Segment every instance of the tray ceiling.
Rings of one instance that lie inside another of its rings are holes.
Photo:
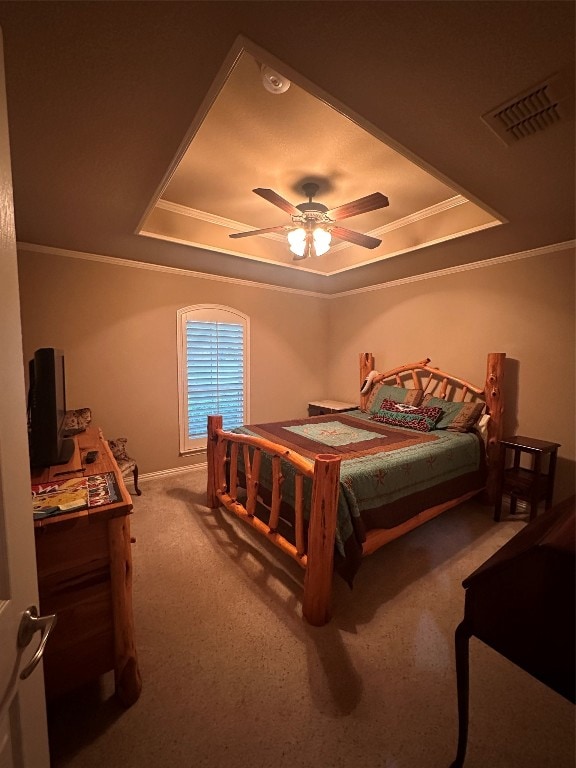
[[[574,54],[574,4],[555,0],[497,3],[331,1],[302,3],[245,1],[21,3],[0,1],[16,226],[19,249],[111,259],[159,268],[330,295],[439,274],[498,259],[542,253],[544,249],[573,245],[575,229]],[[374,251],[337,241],[323,257],[295,262],[282,239],[263,236],[230,239],[231,232],[290,224],[290,215],[251,192],[255,188],[270,188],[295,205],[305,201],[301,183],[314,180],[320,187],[316,200],[330,209],[379,191],[389,198],[389,207],[344,220],[345,227],[383,240]],[[265,62],[292,81],[284,94],[269,94],[261,84],[259,62]],[[530,119],[514,142],[503,141],[501,131],[527,107]],[[568,87],[556,76],[565,71],[570,75]],[[540,112],[543,102],[549,107],[544,121]],[[305,16],[294,9],[306,5]]]
[[[358,116],[347,114],[345,108],[292,70],[244,40],[236,44],[222,68],[143,219],[138,232],[146,236],[226,253],[241,258],[327,275],[346,271],[500,224],[504,219],[406,151]],[[383,240],[377,248],[369,249],[334,238],[328,254],[295,261],[283,233],[270,233],[232,240],[230,233],[292,224],[291,216],[252,192],[255,187],[270,188],[295,205],[307,201],[301,185],[311,180],[320,187],[314,200],[332,208],[378,191],[389,197],[389,207],[345,219],[345,227]],[[268,65],[290,80],[290,87],[283,93],[272,93],[263,86],[261,64]]]

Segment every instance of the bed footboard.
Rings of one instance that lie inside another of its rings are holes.
[[[208,433],[207,450],[208,472],[207,498],[209,508],[224,506],[242,520],[268,537],[271,542],[288,554],[305,569],[303,604],[303,615],[310,624],[320,627],[329,621],[333,571],[333,553],[336,527],[341,457],[330,454],[317,455],[313,466],[297,453],[262,438],[223,431],[221,415],[208,416]],[[281,504],[283,478],[281,468],[282,461],[288,461],[295,470],[295,544],[289,541],[277,531]],[[263,451],[272,457],[272,498],[268,525],[255,515],[259,487],[259,475]],[[246,479],[247,498],[244,506],[237,498],[238,472],[238,450],[242,450]],[[305,536],[303,483],[305,477],[312,480],[312,495],[307,542]]]

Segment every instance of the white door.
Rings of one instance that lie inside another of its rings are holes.
[[[17,638],[22,617],[30,606],[38,607],[38,597],[27,441],[25,393],[11,172],[6,101],[3,47],[0,30],[0,768],[48,768],[49,764],[43,673],[41,662],[30,676],[23,680],[19,677],[39,645],[41,633],[36,631],[26,649],[19,649]]]

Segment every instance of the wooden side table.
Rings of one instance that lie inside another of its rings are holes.
[[[498,483],[494,519],[500,521],[503,494],[510,495],[510,513],[515,514],[517,499],[527,501],[530,505],[530,521],[536,517],[539,504],[544,501],[546,510],[551,509],[558,448],[560,444],[522,436],[512,436],[501,440],[500,445]],[[531,468],[521,466],[521,453],[529,454],[531,458]],[[513,466],[507,466],[507,451],[513,451]],[[547,456],[547,472],[543,465]]]
[[[359,407],[357,404],[331,400],[323,400],[319,401],[313,401],[308,403],[308,417],[348,411],[357,409]]]

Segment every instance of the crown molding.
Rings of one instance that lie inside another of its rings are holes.
[[[541,256],[576,248],[576,240],[567,241],[509,254],[467,264],[443,269],[342,292],[329,294],[290,288],[236,278],[226,277],[183,269],[107,256],[21,242],[16,243],[18,250],[24,252],[54,255],[102,263],[111,265],[159,272],[193,278],[301,295],[324,299],[332,299],[375,291],[477,269],[491,267],[519,260]]]
[[[469,202],[463,195],[456,195],[432,206],[413,213],[407,216],[365,233],[376,237],[412,224]],[[241,232],[246,232],[252,230],[251,226],[204,211],[196,209],[161,198],[157,202],[156,207],[173,213],[219,226]],[[281,242],[285,242],[285,236],[275,233],[266,233],[260,236]],[[342,242],[335,246],[331,246],[330,250],[334,252],[350,247],[350,243]],[[158,239],[163,239],[163,235],[157,235]]]
[[[436,239],[431,240],[415,249],[414,247],[410,247],[388,253],[384,258],[380,257],[376,257],[363,261],[362,263],[344,267],[325,273],[328,277],[379,262],[383,262],[391,258],[435,245],[446,242],[497,226],[500,222],[492,221],[487,223],[454,233],[446,235]]]
[[[370,292],[435,278],[446,276],[475,269],[486,268],[524,259],[546,255],[576,247],[576,239],[561,243],[553,244],[537,248],[505,255],[471,263],[404,278],[348,291],[331,294],[329,298],[337,298]]]
[[[408,226],[416,222],[470,202],[469,200],[461,195],[456,195],[432,206],[413,213],[405,217],[396,220],[372,231],[371,234],[378,236],[403,227]]]
[[[179,215],[203,221],[236,231],[245,232],[251,231],[254,227],[220,216],[166,200],[162,197],[158,202],[155,207],[163,209]],[[274,233],[266,233],[261,236],[280,241],[286,241],[284,236]],[[162,240],[162,235],[157,236]]]
[[[256,288],[320,298],[329,298],[328,294],[300,289],[291,288],[260,282],[205,273],[174,267],[144,262],[130,260],[109,256],[71,250],[55,247],[38,245],[22,242],[17,242],[18,250],[31,253],[46,254],[97,262],[116,266],[140,269],[193,278],[226,283]]]

